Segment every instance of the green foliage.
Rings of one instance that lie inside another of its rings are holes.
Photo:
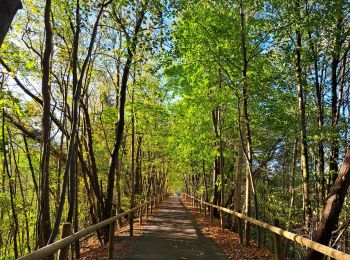
[[[293,162],[293,145],[300,137],[295,71],[296,30],[300,30],[302,37],[301,55],[302,81],[305,87],[307,140],[309,156],[310,179],[308,183],[313,196],[312,203],[314,223],[318,222],[322,204],[316,195],[320,186],[318,151],[320,142],[324,144],[325,177],[328,173],[329,152],[333,139],[338,142],[341,156],[347,145],[349,133],[348,71],[349,47],[349,3],[345,1],[309,1],[306,6],[296,6],[294,2],[276,0],[266,1],[243,1],[244,31],[241,30],[241,11],[237,2],[229,1],[163,1],[123,0],[111,2],[102,14],[93,49],[82,84],[84,93],[80,99],[78,162],[77,188],[79,229],[89,225],[97,208],[91,175],[93,168],[92,153],[96,162],[98,185],[105,198],[112,152],[119,120],[120,90],[127,58],[133,50],[127,87],[124,134],[118,157],[120,196],[121,205],[125,210],[130,206],[133,126],[135,131],[135,167],[140,175],[141,191],[136,197],[136,203],[157,192],[160,187],[170,192],[180,192],[186,189],[205,195],[206,190],[211,200],[215,191],[221,192],[221,183],[227,200],[236,187],[239,146],[244,146],[241,194],[242,206],[244,197],[247,143],[243,104],[246,97],[252,141],[253,157],[252,168],[261,220],[271,223],[278,217],[283,227],[299,233],[303,233],[302,177],[300,171],[300,150],[297,154],[295,180],[292,182]],[[27,0],[14,20],[13,27],[1,48],[1,57],[13,72],[2,69],[0,75],[0,114],[3,110],[13,118],[5,121],[5,140],[0,136],[1,165],[0,192],[0,257],[14,257],[12,243],[14,239],[10,188],[12,181],[16,187],[13,208],[19,219],[19,232],[17,238],[21,256],[29,251],[24,240],[28,240],[32,251],[35,247],[38,205],[34,182],[39,182],[41,147],[40,141],[42,105],[24,94],[15,84],[14,77],[21,81],[26,89],[41,100],[42,60],[45,38],[43,24],[44,1]],[[77,23],[75,15],[76,1],[53,1],[52,22],[54,37],[50,77],[52,117],[50,172],[50,197],[51,219],[56,216],[61,192],[69,145],[74,95],[72,54]],[[80,26],[78,48],[78,79],[87,54],[94,23],[101,7],[95,0],[80,1]],[[335,127],[332,123],[331,73],[332,61],[338,53],[341,62],[337,69],[339,108],[339,122]],[[315,89],[315,60],[318,65],[324,123],[320,126]],[[223,184],[220,176],[214,181],[215,162],[223,154]],[[246,78],[243,78],[242,32],[245,38],[247,62]],[[135,23],[142,10],[146,13],[139,34],[135,35]],[[9,153],[10,177],[5,173],[3,151]],[[38,136],[34,141],[28,137],[28,155],[24,142],[25,130]],[[348,201],[344,206],[341,224],[346,220],[349,207]],[[290,205],[293,187],[295,188],[294,205]],[[343,41],[339,48],[334,47],[338,37]],[[67,216],[69,206],[65,203],[63,219]],[[247,97],[243,96],[244,83],[247,85]],[[29,227],[29,238],[26,238],[26,221]],[[14,149],[10,148],[10,132]],[[23,196],[18,175],[22,179]],[[343,19],[341,24],[336,25],[339,18]],[[297,255],[300,250],[292,248]],[[91,130],[91,141],[87,130]]]

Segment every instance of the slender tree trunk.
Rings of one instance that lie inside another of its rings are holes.
[[[335,129],[334,135],[331,140],[330,156],[329,167],[329,175],[327,189],[327,193],[331,192],[330,191],[330,187],[334,182],[337,176],[338,168],[339,146],[339,130],[337,130],[339,119],[340,113],[338,105],[339,101],[338,100],[338,68],[340,61],[340,53],[342,45],[342,41],[341,39],[340,32],[342,29],[343,18],[341,17],[336,20],[336,27],[334,48],[332,56],[331,75],[331,94],[332,92],[331,101],[331,108],[332,124],[332,128]]]
[[[213,178],[213,191],[214,189],[213,196],[213,204],[218,205],[219,205],[219,200],[221,200],[219,192],[219,188],[217,183],[218,179],[218,177],[221,173],[221,160],[220,156],[216,156],[214,161]],[[216,108],[216,109],[212,111],[212,119],[213,125],[216,141],[216,148],[220,154],[220,144],[219,123],[219,108]],[[217,209],[215,208],[214,207],[213,212],[214,215],[219,217],[219,213]]]
[[[245,201],[245,212],[247,216],[250,216],[251,214],[251,180],[249,174],[249,167],[250,166],[246,165],[246,182]],[[250,223],[247,221],[245,221],[244,232],[244,240],[245,246],[248,246],[250,242]]]
[[[80,4],[78,0],[76,2],[76,26],[74,34],[73,51],[72,60],[73,82],[72,120],[71,125],[69,145],[69,151],[68,156],[67,163],[66,167],[69,167],[70,179],[70,186],[69,207],[68,211],[67,222],[73,223],[72,222],[75,209],[75,203],[77,194],[76,185],[76,170],[77,156],[78,134],[78,122],[80,119],[80,111],[79,104],[81,96],[82,81],[78,80],[78,56],[79,48],[80,26]],[[85,73],[86,64],[84,62],[85,68],[82,68],[82,73]],[[96,34],[96,32],[93,32],[92,39]]]
[[[243,155],[243,150],[242,143],[239,139],[239,141],[237,144],[237,150],[238,148],[237,155],[237,164],[235,182],[234,204],[234,211],[239,212],[241,211],[241,201],[242,181],[242,174],[244,158]],[[239,226],[240,221],[238,217],[234,217],[234,231],[239,231]]]
[[[10,197],[11,208],[13,221],[14,221],[13,242],[13,246],[14,254],[15,258],[18,258],[19,254],[18,253],[18,245],[17,238],[19,230],[18,227],[18,219],[15,207],[15,185],[14,181],[12,177],[12,169],[10,169],[9,162],[6,145],[5,132],[5,130],[4,107],[3,109],[2,124],[2,132],[3,150],[4,164],[3,166],[4,170],[7,174],[9,183]]]
[[[220,203],[221,207],[225,207],[225,185],[224,166],[223,146],[222,135],[222,112],[220,109],[218,112],[219,137],[219,155],[220,153],[219,160],[219,170],[221,178],[221,194]],[[220,211],[220,220],[222,231],[224,228],[224,212],[222,211]]]
[[[78,232],[79,230],[79,216],[78,201],[78,197],[76,194],[75,199],[75,205],[76,205],[74,209],[74,233]],[[80,259],[80,241],[78,240],[74,242],[75,259]],[[76,192],[77,192],[79,188],[79,181],[78,174],[77,175],[75,179],[76,183],[75,182]],[[79,165],[77,163],[76,166],[76,172],[78,173]]]
[[[312,216],[310,199],[309,182],[308,154],[307,146],[306,131],[306,108],[305,91],[302,80],[301,52],[302,42],[302,38],[300,30],[296,30],[296,64],[296,75],[298,98],[298,106],[299,122],[301,150],[301,167],[303,178],[303,197],[304,219],[304,223],[307,230],[310,228],[310,223]],[[300,4],[297,0],[298,13],[299,12]]]
[[[289,231],[292,220],[293,208],[295,204],[295,183],[296,169],[298,150],[297,146],[299,141],[295,140],[293,146],[293,154],[291,176],[291,182],[290,186],[291,194],[290,204],[288,214],[288,218],[287,231],[288,229]]]
[[[8,129],[8,132],[10,147],[12,151],[12,155],[15,168],[15,171],[17,176],[21,194],[23,206],[26,207],[27,204],[26,197],[24,193],[24,190],[21,175],[19,171],[18,164],[16,158],[15,150],[14,150],[11,132],[10,133],[10,129]],[[28,252],[31,252],[30,242],[30,238],[29,231],[30,231],[29,226],[28,217],[27,213],[26,208],[25,208],[23,212],[25,223],[26,243],[26,245]],[[18,225],[18,221],[17,219],[17,223]]]
[[[142,144],[142,136],[139,136],[137,139],[137,143],[138,143],[137,147],[136,158],[136,162],[135,179],[135,194],[142,194],[142,148],[141,150]]]
[[[130,178],[131,186],[130,207],[131,208],[135,207],[134,206],[134,201],[135,185],[134,181],[135,177],[135,116],[134,105],[134,101],[135,83],[134,86],[132,90],[131,103],[132,101],[132,115],[131,122],[132,126],[131,145],[131,174]],[[130,236],[133,236],[133,213],[129,213],[129,226],[130,224],[129,232]],[[135,66],[134,68],[134,80],[135,78]]]
[[[51,121],[50,101],[51,99],[50,72],[50,63],[52,48],[52,41],[53,35],[51,25],[51,0],[46,0],[44,17],[45,25],[45,47],[42,65],[42,97],[43,104],[42,127],[42,134],[41,139],[42,149],[40,166],[41,170],[40,199],[37,227],[38,226],[37,238],[38,246],[41,247],[45,246],[49,240],[51,231],[50,212],[50,175],[49,168],[51,144],[50,143]]]
[[[243,5],[243,1],[239,0],[240,20],[240,36],[241,44],[242,66],[242,78],[243,106],[243,119],[245,128],[246,144],[246,150],[245,152],[246,158],[246,213],[249,217],[251,213],[251,196],[252,190],[254,197],[256,218],[258,218],[258,213],[257,196],[254,187],[252,172],[253,153],[252,146],[252,137],[250,125],[248,109],[248,105],[249,87],[247,79],[248,63],[247,55],[246,32],[245,24],[246,18],[245,10]],[[245,221],[245,244],[248,245],[250,240],[249,236],[250,230],[250,225],[248,221]],[[258,242],[260,245],[260,231],[258,227]]]
[[[323,96],[323,88],[320,83],[319,74],[319,61],[318,54],[315,49],[314,44],[312,40],[311,34],[309,31],[309,38],[312,52],[314,61],[314,66],[315,88],[316,97],[317,115],[317,119],[319,131],[321,131],[324,126],[324,119]],[[317,154],[317,160],[318,168],[317,166],[318,184],[318,195],[319,207],[324,206],[325,190],[325,181],[324,170],[325,166],[323,137],[320,135],[317,141],[317,145],[318,149]]]
[[[219,172],[219,165],[218,158],[215,158],[213,168],[212,180],[213,186],[213,199],[212,203],[216,205],[218,205],[219,197],[218,187],[217,183]],[[214,215],[218,216],[218,212],[217,209],[213,209]]]
[[[121,171],[121,167],[123,160],[123,155],[121,155],[118,161],[118,163],[116,171],[116,212],[117,214],[122,213],[121,198],[121,190],[120,183]],[[122,223],[122,219],[118,219],[117,222],[120,228],[124,224]]]
[[[93,142],[92,129],[90,117],[88,110],[88,102],[86,97],[86,101],[85,104],[81,104],[84,116],[84,119],[87,137],[86,140],[86,145],[88,153],[89,160],[91,165],[91,172],[90,183],[97,200],[97,215],[99,220],[102,220],[102,215],[101,211],[103,206],[103,197],[100,185],[99,186],[98,171],[96,161],[95,153],[93,147]]]
[[[138,38],[138,34],[141,28],[142,23],[144,18],[147,5],[147,3],[142,9],[138,15],[134,30],[134,34],[131,40],[130,46],[127,51],[128,52],[126,61],[123,72],[121,83],[120,93],[119,110],[119,119],[116,125],[116,134],[115,141],[112,153],[110,159],[108,174],[107,196],[104,204],[103,219],[108,219],[111,215],[114,183],[120,146],[122,141],[124,131],[126,92],[131,65],[132,64],[137,45]],[[108,238],[109,227],[105,228],[105,237]]]
[[[290,187],[291,195],[288,213],[288,220],[286,228],[289,232],[291,226],[293,214],[293,210],[295,203],[295,182],[297,162],[298,150],[298,142],[296,138],[293,143],[293,150],[292,163],[291,176],[291,180]],[[287,254],[290,242],[289,240],[285,240],[284,248],[284,252],[283,255],[286,256],[286,254]]]
[[[23,134],[23,139],[25,146],[26,155],[28,162],[29,167],[31,174],[34,186],[37,198],[38,200],[39,194],[39,190],[36,177],[35,175],[34,168],[32,162],[31,156],[29,150],[27,139],[28,138],[24,135]]]
[[[202,164],[202,171],[204,184],[205,192],[205,200],[208,204],[209,203],[209,199],[208,186],[206,174],[205,167],[205,163],[203,159]]]

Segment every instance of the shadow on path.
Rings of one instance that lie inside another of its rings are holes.
[[[179,198],[176,196],[171,196],[161,204],[155,216],[149,219],[143,227],[143,232],[136,246],[127,259],[149,259],[201,259],[216,260],[227,259],[224,254],[211,239],[205,238],[190,215],[181,203]]]

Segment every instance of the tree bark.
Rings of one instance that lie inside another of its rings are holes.
[[[135,180],[135,194],[141,194],[142,192],[142,151],[141,147],[142,143],[142,136],[139,136],[137,140],[138,145],[137,146],[136,161]]]
[[[209,198],[208,189],[207,178],[205,168],[205,163],[203,159],[202,164],[202,175],[204,186],[205,193],[204,196],[205,202],[209,203]]]
[[[337,18],[335,32],[334,47],[332,55],[331,76],[331,94],[332,92],[331,101],[331,105],[332,127],[335,131],[334,136],[332,136],[331,142],[329,168],[329,175],[327,189],[328,194],[330,189],[330,187],[335,180],[337,176],[338,168],[339,146],[339,130],[337,130],[339,119],[340,113],[339,109],[338,104],[341,100],[338,100],[338,66],[340,62],[340,55],[342,44],[341,34],[340,33],[342,29],[343,18],[340,14],[341,17]],[[339,1],[340,4],[344,1]]]
[[[241,135],[241,141],[246,143],[245,155],[246,159],[246,197],[245,201],[246,213],[249,217],[251,213],[251,196],[252,190],[254,197],[256,218],[258,218],[258,213],[257,196],[254,187],[252,172],[253,153],[252,146],[252,136],[249,117],[248,108],[249,85],[247,80],[248,62],[247,54],[246,31],[246,15],[242,0],[239,1],[240,21],[240,35],[241,47],[242,69],[241,67],[242,75],[241,81],[242,83],[243,105],[243,114],[244,128],[246,140],[243,140]],[[247,221],[245,221],[245,231],[244,236],[245,244],[248,245],[250,238],[250,223]],[[260,231],[258,227],[258,237],[260,237]],[[258,242],[259,244],[260,238]]]
[[[296,50],[295,48],[296,56],[295,65],[296,73],[296,77],[298,97],[298,103],[299,125],[300,133],[301,155],[301,167],[303,178],[303,197],[304,219],[304,223],[307,230],[310,228],[310,223],[312,216],[311,206],[310,202],[309,179],[308,156],[306,133],[306,108],[305,91],[302,80],[301,52],[302,42],[302,36],[300,30],[296,30]],[[299,12],[300,4],[298,0],[297,3],[298,12]]]
[[[29,150],[27,139],[28,138],[24,135],[23,134],[23,139],[25,146],[26,157],[27,157],[29,167],[32,177],[33,183],[35,190],[37,198],[38,200],[39,196],[39,190],[36,178],[32,161],[31,156]]]
[[[323,88],[320,83],[319,74],[319,58],[312,40],[311,33],[309,32],[310,47],[312,52],[314,65],[315,88],[316,100],[317,114],[318,130],[322,133],[323,128],[324,124],[324,116],[323,93]],[[325,190],[325,180],[324,171],[325,165],[323,136],[320,134],[317,140],[317,145],[318,149],[317,154],[317,158],[318,192],[318,197],[319,207],[324,206]]]
[[[134,34],[131,40],[130,47],[127,48],[127,57],[123,72],[120,91],[119,95],[120,99],[119,104],[119,117],[118,121],[116,125],[116,132],[115,141],[112,153],[110,159],[108,174],[108,179],[107,194],[104,205],[103,215],[103,219],[106,219],[110,217],[112,212],[113,192],[116,171],[118,163],[118,157],[123,135],[124,130],[125,114],[126,92],[131,65],[133,60],[137,45],[138,38],[138,34],[141,28],[144,18],[147,6],[146,3],[142,8],[137,18],[136,23],[134,29]],[[108,226],[105,230],[105,237],[108,238],[109,229]],[[121,26],[125,26],[122,23]]]
[[[131,125],[132,129],[131,142],[131,174],[130,179],[131,189],[130,204],[130,208],[134,208],[134,203],[135,183],[135,133],[135,112],[134,108],[135,84],[135,75],[136,65],[135,63],[134,70],[134,85],[132,91],[131,98],[132,106]],[[129,215],[129,226],[130,224],[129,232],[130,236],[133,236],[133,224],[134,214],[132,211]]]
[[[10,150],[12,150],[12,154],[14,165],[15,170],[17,177],[20,189],[22,200],[23,205],[26,206],[27,204],[26,197],[24,191],[21,175],[19,170],[18,163],[16,159],[16,154],[13,145],[12,137],[10,129],[8,129],[8,133],[10,146]],[[24,217],[25,221],[26,242],[26,246],[29,253],[31,251],[30,242],[30,238],[29,231],[30,233],[28,218],[26,209],[24,209],[23,212]],[[19,219],[15,219],[15,223],[17,224],[17,230],[18,228],[18,220]],[[17,218],[17,214],[16,217]]]
[[[42,97],[43,105],[42,126],[41,145],[42,143],[41,163],[40,161],[41,171],[40,196],[38,213],[39,211],[37,223],[38,228],[37,237],[38,246],[41,247],[45,246],[49,240],[51,231],[50,212],[50,171],[49,167],[51,146],[50,142],[51,122],[51,114],[50,107],[51,97],[50,74],[50,64],[52,49],[52,41],[53,35],[51,25],[51,0],[46,0],[44,17],[45,25],[45,31],[46,35],[45,40],[45,47],[42,65]]]
[[[13,241],[13,246],[14,254],[15,258],[18,258],[18,247],[17,236],[19,231],[18,228],[18,219],[15,207],[15,186],[14,180],[12,177],[12,170],[10,169],[8,156],[6,147],[5,130],[5,125],[4,114],[3,112],[2,121],[2,127],[3,157],[4,157],[3,164],[4,172],[6,172],[8,177],[9,184],[10,198],[11,207],[13,222],[14,220]],[[2,111],[4,112],[5,109],[3,107]],[[10,152],[9,155],[10,157]]]
[[[4,0],[0,2],[0,48],[8,31],[10,27],[12,21],[17,11],[22,8],[22,4],[20,0]]]
[[[91,171],[90,182],[93,191],[97,199],[97,214],[99,219],[102,220],[102,217],[101,210],[103,206],[103,196],[101,191],[101,187],[99,186],[98,171],[96,162],[95,153],[93,147],[93,142],[92,129],[90,117],[88,109],[88,102],[86,97],[86,101],[85,104],[81,104],[81,107],[83,111],[87,138],[85,144],[86,144],[86,148],[88,153]]]
[[[241,141],[239,140],[237,147],[238,151],[237,152],[237,164],[235,182],[234,202],[234,210],[237,212],[241,212],[241,201],[242,181],[242,174],[244,158],[243,155],[243,149]],[[240,222],[239,218],[235,216],[234,219],[234,231],[238,231],[239,230],[239,226],[238,226]]]
[[[324,245],[328,245],[332,235],[332,232],[335,228],[338,222],[339,216],[341,212],[345,197],[347,193],[348,188],[350,184],[350,147],[348,147],[345,157],[344,162],[338,174],[331,193],[327,201],[324,209],[322,213],[321,221],[317,227],[313,240]],[[323,259],[323,254],[313,250],[309,249],[304,259],[307,260],[312,260]]]

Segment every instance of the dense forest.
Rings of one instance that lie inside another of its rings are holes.
[[[278,219],[282,228],[323,243],[345,252],[350,252],[350,199],[347,189],[350,183],[350,154],[345,158],[349,143],[350,125],[350,2],[346,0],[245,0],[118,0],[65,0],[23,1],[1,46],[0,55],[0,152],[0,258],[17,258],[58,239],[62,222],[72,222],[75,231],[124,211],[160,193],[185,191],[209,202],[229,208],[269,223]],[[245,223],[243,241],[248,244],[253,238],[271,249],[271,235]],[[304,256],[304,248],[285,241],[282,252],[295,260]],[[226,216],[226,225],[235,231],[239,228],[237,222]],[[108,239],[108,229],[97,234],[100,243],[105,244]],[[1,0],[0,15],[4,12],[7,0]],[[79,258],[79,244],[75,244],[75,255]],[[312,259],[314,251],[307,255]]]

